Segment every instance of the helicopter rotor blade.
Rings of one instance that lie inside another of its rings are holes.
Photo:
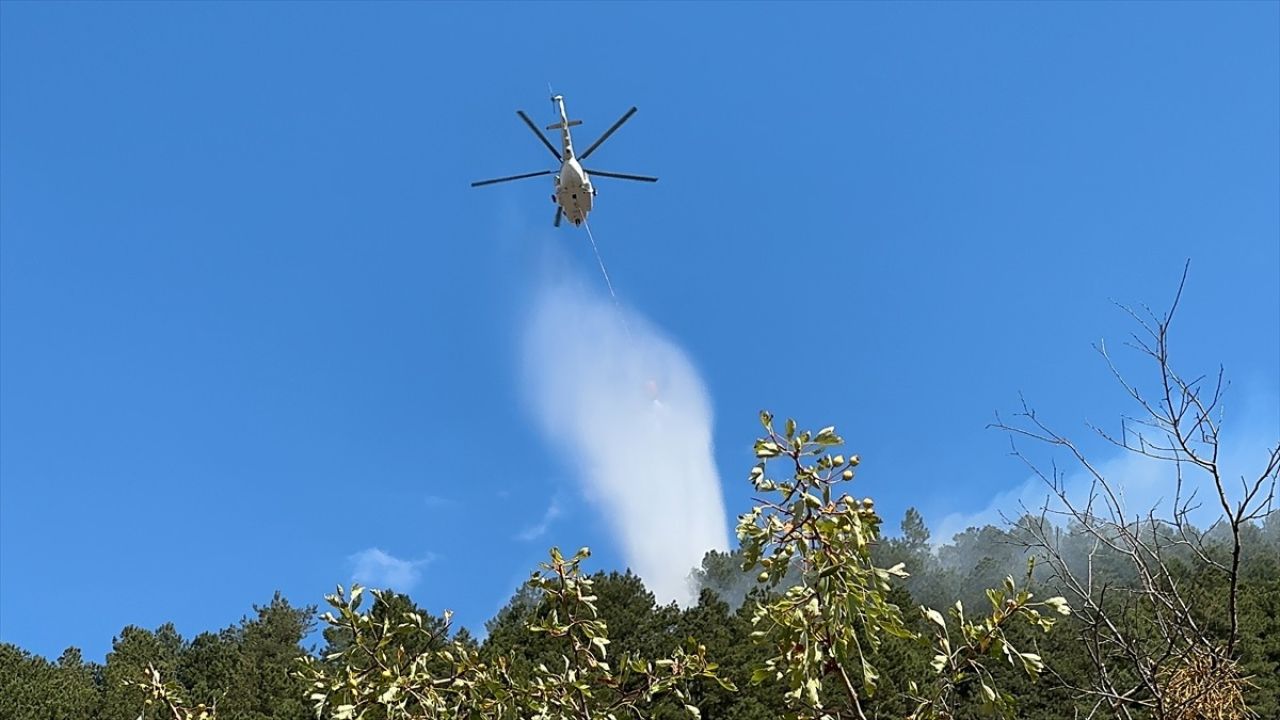
[[[563,213],[563,209],[559,207],[557,208],[553,225],[558,228],[561,223]]]
[[[515,180],[541,176],[552,174],[553,170],[542,171],[517,175],[475,182],[471,183],[471,187],[476,187]]]
[[[562,160],[560,152],[556,149],[542,131],[531,120],[521,109],[516,112],[526,125],[538,136],[541,141],[558,161]]]
[[[633,115],[637,112],[638,108],[633,106],[612,126],[598,139],[587,148],[579,157],[582,161],[586,159]]]
[[[657,182],[658,177],[616,173],[587,169],[583,168],[588,175],[630,180],[648,182]]]

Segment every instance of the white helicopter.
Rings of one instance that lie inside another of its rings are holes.
[[[585,160],[638,110],[633,106],[612,126],[579,156],[574,151],[569,128],[581,124],[581,120],[568,120],[563,97],[555,94],[550,100],[558,106],[561,122],[547,126],[546,130],[561,130],[563,150],[558,152],[552,144],[523,111],[517,111],[518,115],[539,138],[561,165],[559,172],[555,177],[555,193],[550,197],[557,206],[554,224],[558,228],[564,215],[574,226],[582,226],[592,208],[596,190],[590,179],[590,175],[646,182],[657,182],[655,177],[590,170],[583,167],[581,161]],[[475,182],[470,185],[475,187],[552,174],[554,169]]]

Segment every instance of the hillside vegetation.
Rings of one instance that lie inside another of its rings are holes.
[[[587,571],[588,550],[566,555],[556,548],[478,638],[399,593],[340,587],[323,608],[294,605],[278,594],[233,627],[185,639],[172,626],[123,628],[103,664],[86,663],[73,647],[52,662],[12,645],[0,645],[0,717],[6,720],[196,718],[303,720],[307,718],[706,718],[748,720],[779,718],[1151,718],[1155,720],[1233,720],[1280,717],[1280,516],[1272,511],[1280,447],[1258,448],[1263,468],[1254,477],[1225,478],[1218,467],[1221,379],[1187,381],[1171,367],[1168,345],[1170,315],[1145,321],[1136,345],[1156,370],[1152,394],[1120,379],[1141,412],[1113,442],[1124,450],[1170,468],[1170,489],[1157,508],[1125,508],[1122,477],[1107,477],[1070,439],[1053,431],[1029,407],[1002,428],[1042,480],[1053,502],[1006,525],[970,528],[937,546],[918,511],[908,510],[896,534],[886,535],[872,499],[849,494],[859,463],[832,426],[811,432],[763,413],[749,477],[756,502],[737,520],[738,549],[708,554],[691,576],[701,593],[692,608],[658,605],[637,576]],[[1028,441],[1066,455],[1090,481],[1084,491],[1068,485],[1055,465],[1042,470],[1022,448]],[[1199,503],[1219,520],[1202,529],[1189,520]],[[323,627],[323,647],[302,646],[319,622]]]

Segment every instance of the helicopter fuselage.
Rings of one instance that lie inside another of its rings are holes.
[[[575,157],[570,156],[563,162],[560,172],[555,179],[555,192],[552,196],[552,201],[559,205],[568,220],[576,226],[583,224],[592,209],[595,191],[586,172]]]
[[[576,226],[583,225],[592,208],[595,191],[586,172],[577,158],[574,151],[570,129],[573,125],[580,124],[580,121],[571,121],[568,117],[562,96],[558,95],[552,98],[559,110],[560,122],[547,128],[560,130],[562,143],[562,164],[560,172],[555,179],[556,192],[552,197],[553,202],[559,205],[567,219]]]

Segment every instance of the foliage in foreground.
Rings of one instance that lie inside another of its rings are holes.
[[[355,587],[349,596],[340,591],[326,599],[338,613],[328,612],[323,619],[350,639],[348,646],[321,659],[305,657],[302,676],[309,682],[318,717],[347,718],[385,718],[392,720],[415,718],[577,718],[626,716],[662,696],[671,695],[696,717],[699,709],[688,703],[688,684],[697,679],[713,680],[729,691],[734,686],[716,675],[716,665],[707,661],[704,647],[681,648],[662,660],[651,661],[626,653],[610,661],[607,623],[599,618],[592,579],[581,574],[581,562],[590,554],[585,548],[566,560],[557,548],[528,583],[542,598],[537,617],[526,626],[529,632],[552,638],[563,652],[551,665],[540,664],[533,673],[521,674],[502,656],[483,661],[478,649],[456,639],[447,642],[449,613],[442,627],[432,629],[422,614],[414,612],[379,619],[359,611],[363,588]],[[425,647],[420,653],[405,652],[417,642]]]
[[[294,676],[314,612],[277,599],[232,628],[183,641],[169,625],[153,631],[129,627],[118,637],[105,665],[84,661],[73,648],[51,662],[10,645],[0,645],[0,717],[27,720],[58,718],[135,720],[144,706],[149,664],[153,664],[184,707],[198,712],[200,702],[223,718],[314,718],[305,681]],[[706,647],[706,657],[720,666],[714,672],[736,686],[733,692],[713,681],[689,683],[688,696],[704,717],[731,720],[771,720],[785,716],[784,685],[768,677],[753,686],[750,676],[774,654],[768,646],[753,640],[755,609],[771,597],[742,566],[742,552],[708,554],[699,575],[704,586],[698,604],[686,609],[659,605],[635,575],[597,572],[588,576],[599,617],[607,622],[609,660],[626,652],[651,657],[666,656],[694,636]],[[909,510],[898,536],[882,538],[872,551],[878,565],[891,568],[901,561],[917,571],[889,593],[911,630],[926,636],[937,625],[912,609],[922,603],[943,607],[947,598],[961,599],[964,609],[988,602],[981,587],[1001,584],[1006,571],[1026,564],[1025,550],[1018,544],[1018,526],[972,528],[934,551],[918,513]],[[1258,718],[1280,717],[1280,513],[1247,529],[1242,561],[1239,675],[1248,679],[1243,699]],[[1085,715],[1090,706],[1062,685],[1083,683],[1091,672],[1086,645],[1078,639],[1087,628],[1074,613],[1061,618],[1051,635],[1023,624],[1007,627],[1016,645],[1042,655],[1046,674],[1033,684],[1021,669],[1001,663],[986,666],[996,675],[999,688],[1017,698],[1019,719],[1046,720]],[[476,643],[463,631],[443,630],[446,621],[417,607],[404,595],[366,592],[361,610],[377,622],[411,611],[422,615],[432,638],[461,643],[487,661],[506,656],[512,674],[521,678],[558,654],[563,639],[528,632],[526,625],[543,611],[540,597],[523,590],[488,625],[484,643]],[[924,687],[935,675],[913,641],[889,638],[871,656],[880,678],[876,694],[862,703],[868,718],[905,718],[915,709],[906,696],[912,679]],[[1219,616],[1224,587],[1219,575],[1190,555],[1176,564],[1177,582],[1191,590],[1206,619]],[[655,698],[648,709],[654,719],[689,717],[681,705],[670,695]],[[1106,575],[1117,590],[1130,581],[1111,556],[1095,554],[1095,571]],[[955,688],[968,699],[956,718],[982,718],[975,682]],[[323,656],[351,646],[349,637],[330,631],[325,648],[307,654],[323,663]],[[427,652],[425,633],[413,633],[417,639],[404,645],[406,654]],[[162,702],[145,708],[146,718],[173,717]],[[841,690],[824,678],[823,701],[838,702]],[[1167,678],[1174,692],[1188,675],[1171,670]],[[1067,528],[1064,543],[1070,544],[1086,537]],[[954,607],[943,614],[954,633]],[[1228,626],[1208,623],[1223,638]],[[145,685],[126,685],[126,677]]]
[[[695,576],[704,587],[695,608],[659,607],[633,574],[583,574],[586,549],[566,559],[557,549],[491,624],[482,644],[397,593],[353,588],[328,597],[324,651],[303,651],[316,610],[293,607],[279,595],[237,626],[184,641],[170,624],[152,631],[126,627],[102,666],[86,662],[71,648],[54,663],[0,644],[0,718],[125,720],[163,718],[181,720],[347,718],[723,718],[727,720],[881,718],[1096,717],[1217,720],[1280,716],[1280,517],[1269,508],[1280,460],[1279,447],[1249,496],[1207,531],[1191,527],[1184,512],[1169,522],[1150,517],[1135,523],[1077,511],[1065,526],[1046,523],[1046,514],[1024,516],[1006,528],[970,528],[934,552],[920,514],[909,509],[899,538],[885,538],[873,501],[845,493],[859,460],[836,453],[842,441],[832,428],[807,433],[788,420],[780,432],[766,412],[749,480],[759,497],[738,523],[739,550],[709,554]],[[1216,448],[1217,432],[1182,441],[1180,414],[1155,421],[1179,443],[1168,460],[1202,468],[1218,483],[1216,465],[1190,449],[1195,442]],[[1037,423],[1031,436],[1075,450],[1069,442]],[[1181,394],[1192,399],[1172,408],[1200,407],[1197,385],[1183,384]],[[1156,357],[1165,369],[1164,321],[1157,326]],[[1021,585],[1012,579],[1019,564],[1027,570]],[[1077,613],[1058,592],[1081,602]]]
[[[1048,631],[1055,621],[1039,609],[1069,614],[1067,603],[1061,596],[1033,603],[1031,591],[1017,589],[1011,577],[987,592],[992,607],[987,615],[971,620],[965,616],[962,601],[954,603],[952,627],[936,609],[920,607],[931,628],[926,634],[908,628],[901,608],[891,600],[891,579],[908,577],[904,562],[887,568],[877,566],[872,550],[880,540],[881,521],[870,498],[859,500],[838,491],[851,480],[860,459],[827,452],[844,443],[831,426],[814,433],[799,430],[791,419],[781,433],[774,429],[772,415],[762,412],[761,420],[767,435],[753,446],[760,463],[753,468],[750,477],[756,491],[764,496],[737,524],[747,571],[762,566],[760,580],[776,587],[798,562],[801,581],[757,606],[752,622],[759,629],[754,633],[773,653],[752,675],[756,682],[772,678],[787,685],[786,698],[798,718],[865,717],[864,701],[876,695],[882,672],[875,657],[887,638],[923,642],[933,672],[924,688],[914,680],[907,680],[908,693],[915,706],[910,718],[949,718],[962,703],[961,687],[974,683],[980,690],[977,697],[983,710],[1010,718],[1016,705],[1011,694],[998,690],[998,682],[986,664],[993,658],[1019,664],[1028,675],[1036,678],[1045,667],[1036,653],[1020,651],[1006,632],[1007,626],[1020,619]],[[787,478],[774,480],[766,472],[773,461],[783,462]],[[837,693],[821,692],[828,680],[836,686]]]
[[[777,684],[789,715],[796,718],[862,718],[879,685],[878,653],[885,638],[907,641],[916,653],[931,657],[929,678],[922,684],[906,681],[913,718],[948,718],[971,697],[983,709],[1004,717],[1013,716],[1013,696],[997,689],[996,678],[986,665],[993,659],[1019,664],[1028,675],[1038,676],[1045,666],[1037,654],[1016,649],[1005,628],[1020,618],[1048,631],[1054,622],[1038,608],[1069,612],[1062,597],[1038,603],[1010,579],[989,593],[991,613],[976,620],[968,619],[957,602],[951,627],[938,610],[920,609],[932,628],[926,634],[909,629],[900,608],[890,600],[892,578],[908,576],[902,562],[888,569],[875,566],[872,555],[881,522],[870,500],[858,501],[836,491],[852,479],[857,461],[829,452],[843,443],[831,427],[812,434],[787,421],[785,434],[777,433],[767,412],[761,418],[767,435],[754,445],[760,461],[750,475],[756,490],[771,495],[739,520],[745,572],[763,566],[759,581],[766,588],[753,605],[751,640],[765,649],[765,660],[750,668],[752,684]],[[701,717],[694,686],[712,682],[728,693],[737,689],[707,657],[706,647],[691,637],[657,660],[627,650],[611,660],[608,623],[599,617],[593,580],[581,573],[585,549],[567,560],[556,550],[528,582],[533,607],[523,618],[524,631],[549,640],[544,656],[522,666],[505,655],[486,655],[448,636],[448,615],[442,626],[431,626],[421,614],[409,610],[396,616],[361,613],[362,587],[327,598],[334,610],[323,617],[348,643],[323,658],[305,658],[303,672],[319,717],[348,718],[611,718],[661,715],[668,699],[687,716]],[[790,478],[774,481],[765,475],[768,461],[785,458]],[[970,683],[981,689],[974,695],[959,691]],[[780,591],[777,585],[790,577],[796,584]]]

